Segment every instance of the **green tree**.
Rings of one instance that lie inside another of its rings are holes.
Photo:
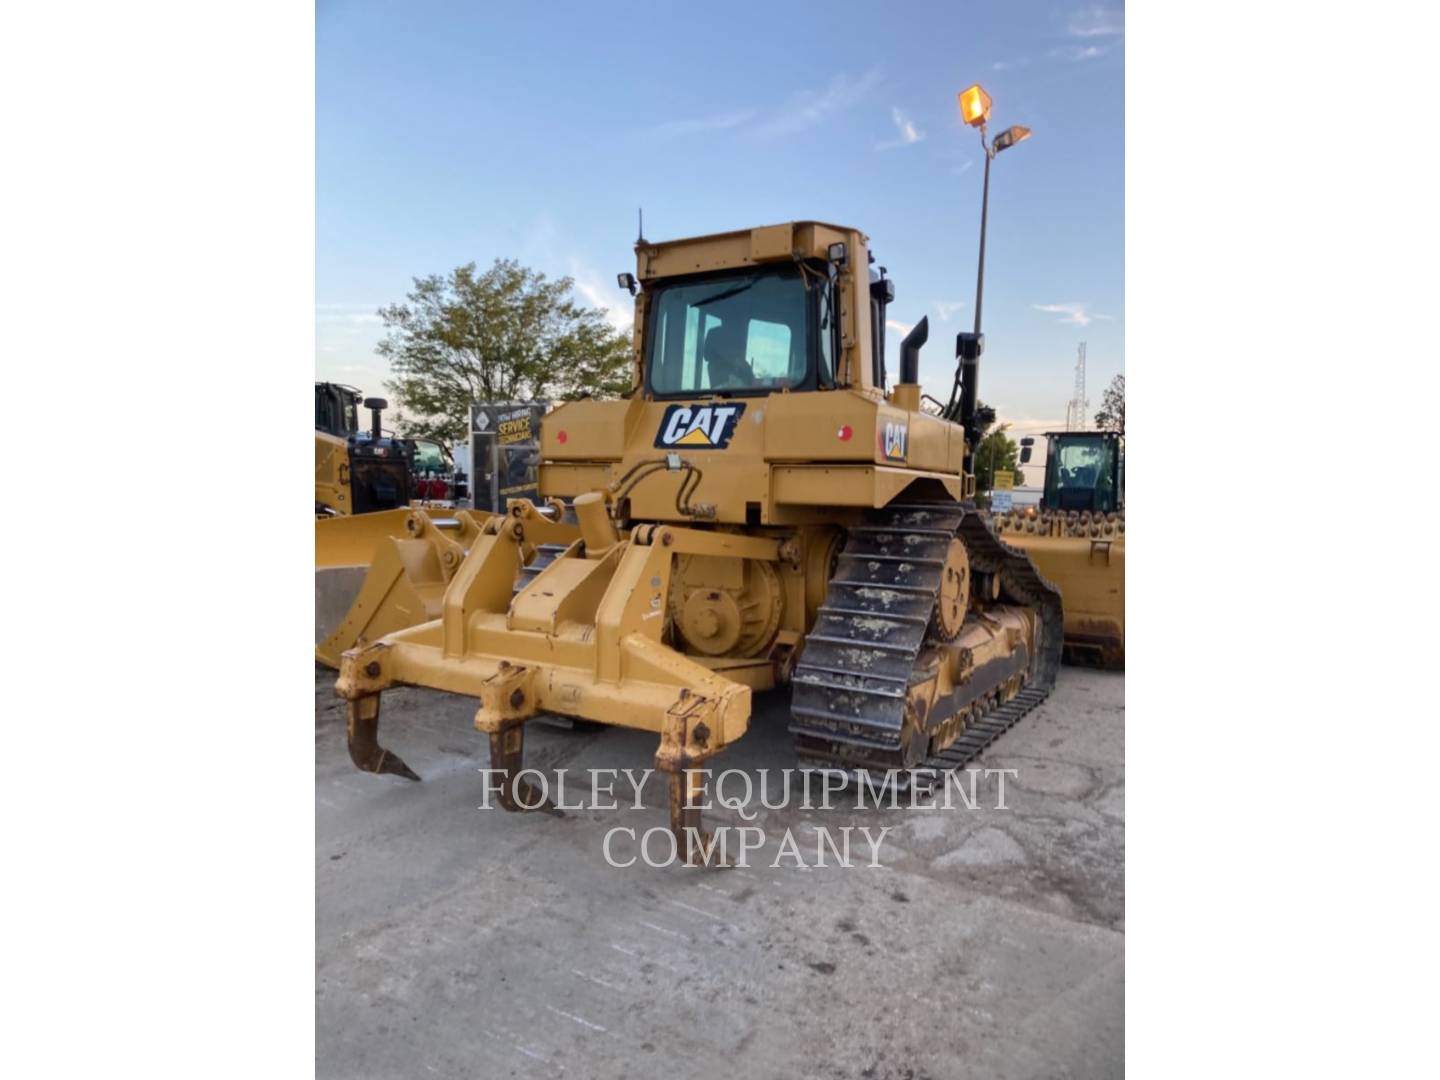
[[[1123,434],[1125,429],[1125,377],[1123,373],[1115,376],[1104,392],[1101,407],[1094,415],[1094,423],[1097,429],[1104,431],[1113,431]]]
[[[988,491],[992,489],[995,471],[1013,471],[1015,487],[1024,485],[1024,473],[1018,466],[1018,443],[1007,434],[1010,424],[1000,424],[990,429],[982,436],[975,458],[976,485],[977,491]]]
[[[378,310],[387,334],[375,350],[389,361],[393,378],[385,385],[396,401],[395,427],[405,434],[455,442],[466,438],[471,401],[493,402],[619,395],[629,389],[630,335],[615,330],[600,311],[574,303],[571,277],[551,280],[511,259],[498,259],[482,274],[472,261],[446,274],[417,278],[404,303],[389,305]]]

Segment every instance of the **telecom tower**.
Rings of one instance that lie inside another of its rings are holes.
[[[1086,356],[1086,342],[1080,342],[1078,348],[1073,395],[1067,407],[1066,431],[1083,431],[1086,426],[1086,412],[1089,403],[1086,399],[1085,374]]]

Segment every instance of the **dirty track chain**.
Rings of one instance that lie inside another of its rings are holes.
[[[901,740],[907,687],[928,676],[919,659],[927,644],[946,551],[952,538],[963,539],[973,569],[1000,574],[1002,599],[1034,607],[1040,615],[1039,646],[1024,690],[970,723],[952,745],[926,759],[920,767],[940,771],[966,764],[1049,694],[1058,672],[1062,642],[1062,619],[1058,590],[1041,576],[1023,552],[1001,541],[969,503],[898,504],[868,513],[863,525],[851,529],[815,624],[792,676],[792,733],[802,764],[844,769],[857,777],[869,771],[903,768]]]

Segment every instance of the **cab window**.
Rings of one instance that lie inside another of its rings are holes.
[[[812,379],[809,342],[811,297],[793,266],[782,270],[724,275],[659,287],[652,302],[652,323],[647,339],[647,369],[651,391],[661,396],[764,393],[807,385]]]

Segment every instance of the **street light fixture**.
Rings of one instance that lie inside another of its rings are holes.
[[[996,154],[1030,137],[1031,129],[1019,125],[1015,125],[998,135],[993,141],[992,145],[993,153]]]
[[[959,94],[959,100],[962,117],[967,125],[974,126],[982,126],[988,121],[993,99],[976,83]]]
[[[982,321],[983,288],[988,214],[988,198],[991,162],[998,153],[1030,137],[1031,129],[1017,125],[1006,129],[991,142],[987,142],[987,127],[993,104],[991,97],[979,84],[974,84],[958,95],[961,118],[969,126],[978,128],[985,160],[974,322],[974,333],[957,335],[957,355],[962,362],[963,376],[958,416],[966,428],[968,440],[973,447],[978,437],[978,430],[975,422],[978,399],[978,360],[983,350]]]

